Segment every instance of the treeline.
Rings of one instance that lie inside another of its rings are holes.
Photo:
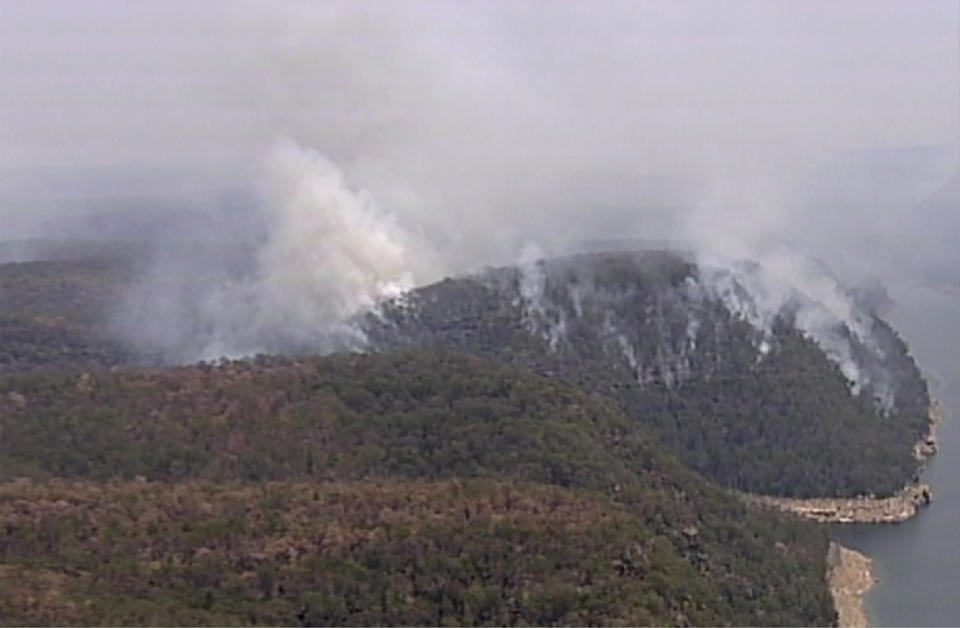
[[[826,538],[821,530],[782,515],[751,510],[656,449],[618,409],[566,385],[487,360],[443,353],[403,352],[371,356],[353,355],[297,360],[277,358],[159,370],[38,371],[0,377],[0,512],[0,579],[15,592],[46,581],[59,595],[31,607],[26,598],[11,593],[3,623],[522,624],[831,624],[835,618],[825,581]]]

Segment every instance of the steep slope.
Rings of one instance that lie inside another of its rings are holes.
[[[649,445],[633,422],[606,402],[588,397],[568,385],[483,359],[447,354],[405,352],[294,360],[281,358],[157,370],[41,371],[0,377],[0,507],[1,623],[381,624],[385,623],[830,624],[835,618],[824,580],[827,543],[824,532],[778,514],[750,509]]]
[[[446,280],[389,303],[362,321],[372,347],[441,346],[484,354],[574,383],[593,393],[616,400],[620,407],[689,465],[721,484],[746,491],[796,497],[892,494],[916,476],[918,466],[911,449],[929,425],[927,388],[901,339],[878,317],[862,313],[860,335],[840,321],[817,329],[820,340],[798,329],[798,319],[820,314],[819,306],[797,295],[763,328],[757,325],[758,307],[740,278],[699,267],[677,255],[664,253],[611,253],[552,260],[521,269],[496,269],[477,276]]]

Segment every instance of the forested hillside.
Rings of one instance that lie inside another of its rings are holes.
[[[566,385],[488,360],[461,355],[404,352],[302,359],[270,358],[182,368],[36,371],[0,377],[0,579],[1,623],[376,624],[721,624],[804,625],[833,623],[834,616],[825,580],[826,537],[811,525],[769,512],[753,511],[656,449],[616,407]]]
[[[135,355],[112,336],[108,328],[111,306],[121,298],[122,290],[132,281],[135,274],[134,258],[118,257],[0,264],[0,373],[35,368],[53,368],[72,365],[103,366],[126,363],[135,359]]]
[[[902,341],[884,321],[871,314],[869,344],[842,329],[838,332],[870,379],[858,394],[851,394],[851,383],[817,343],[795,329],[786,310],[766,337],[704,288],[703,270],[678,255],[663,253],[612,253],[557,259],[525,268],[504,268],[420,288],[357,321],[373,351],[402,347],[442,347],[484,355],[559,378],[610,400],[686,463],[720,484],[745,491],[788,496],[891,495],[919,472],[911,447],[926,431],[928,397],[925,383]],[[242,251],[204,251],[211,262],[184,286],[164,277],[146,277],[144,259],[133,256],[69,261],[0,265],[0,371],[161,363],[203,333],[201,319],[190,312],[190,304],[223,277],[246,264]],[[138,295],[159,291],[152,302],[158,307],[174,299],[169,311],[144,309],[154,319],[117,322],[118,303],[129,296],[126,288],[139,282]],[[171,341],[170,353],[158,344],[130,344],[129,333],[152,325],[163,328],[157,338]],[[307,354],[311,347],[282,347]]]
[[[104,242],[79,241],[29,241],[22,243],[0,243],[0,255],[25,258],[40,254],[52,259],[0,264],[0,372],[65,367],[171,363],[184,346],[196,345],[195,338],[202,323],[196,312],[197,303],[227,281],[251,272],[253,255],[247,246],[237,245],[192,243]]]
[[[600,396],[616,400],[622,410],[688,464],[718,483],[745,491],[797,497],[891,494],[913,479],[919,468],[911,449],[929,425],[927,387],[902,341],[886,323],[874,316],[869,346],[841,328],[862,371],[874,375],[857,395],[838,366],[815,341],[794,329],[788,310],[774,324],[767,338],[703,287],[702,270],[680,257],[664,253],[616,253],[552,260],[527,269],[501,268],[476,276],[447,280],[418,290],[365,318],[364,326],[374,347],[440,346],[487,355],[568,381]]]

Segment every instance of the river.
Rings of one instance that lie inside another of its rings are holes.
[[[888,319],[907,341],[914,356],[923,367],[935,372],[930,384],[933,395],[942,401],[948,410],[948,418],[938,429],[939,452],[930,462],[923,479],[933,487],[933,504],[916,518],[900,524],[862,524],[832,527],[831,533],[836,540],[871,557],[874,562],[874,576],[880,580],[866,597],[866,610],[873,626],[947,626],[960,624],[960,502],[960,429],[951,414],[960,415],[960,295],[903,281],[890,284],[890,292],[899,305],[888,315]]]

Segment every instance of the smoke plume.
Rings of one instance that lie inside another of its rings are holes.
[[[340,169],[324,155],[288,140],[277,143],[264,163],[262,193],[265,237],[254,253],[255,270],[238,277],[213,276],[210,283],[200,283],[192,295],[155,292],[164,286],[182,288],[197,269],[179,266],[168,256],[160,254],[151,268],[152,277],[129,294],[117,319],[124,324],[127,339],[146,349],[168,354],[168,358],[179,361],[241,356],[280,350],[329,350],[363,347],[363,333],[347,321],[354,315],[372,308],[383,299],[397,297],[417,284],[417,271],[427,267],[428,249],[412,237],[391,215],[383,211],[369,193],[350,187]],[[194,303],[194,311],[170,311],[170,303]]]
[[[134,3],[100,0],[94,12],[71,4],[10,3],[0,24],[0,217],[6,238],[97,234],[155,240],[155,259],[114,316],[117,332],[139,347],[177,361],[278,350],[326,350],[362,346],[363,335],[345,320],[410,287],[484,267],[520,262],[530,281],[525,297],[530,315],[557,347],[565,320],[545,320],[533,257],[583,250],[585,241],[669,242],[696,252],[703,266],[702,287],[759,330],[758,352],[776,316],[787,311],[798,328],[822,345],[855,383],[864,380],[849,342],[870,344],[870,322],[837,281],[775,243],[801,241],[806,254],[892,272],[955,263],[956,202],[958,123],[957,4],[933,1],[919,12],[910,4],[883,0],[822,4],[611,2],[598,7],[575,3],[202,3]],[[225,231],[253,251],[237,265],[183,256],[169,241],[222,239]],[[145,205],[162,221],[125,219]],[[191,216],[216,205],[217,220],[191,220]],[[96,213],[110,204],[109,231]],[[536,242],[540,253],[523,252],[527,242]]]

